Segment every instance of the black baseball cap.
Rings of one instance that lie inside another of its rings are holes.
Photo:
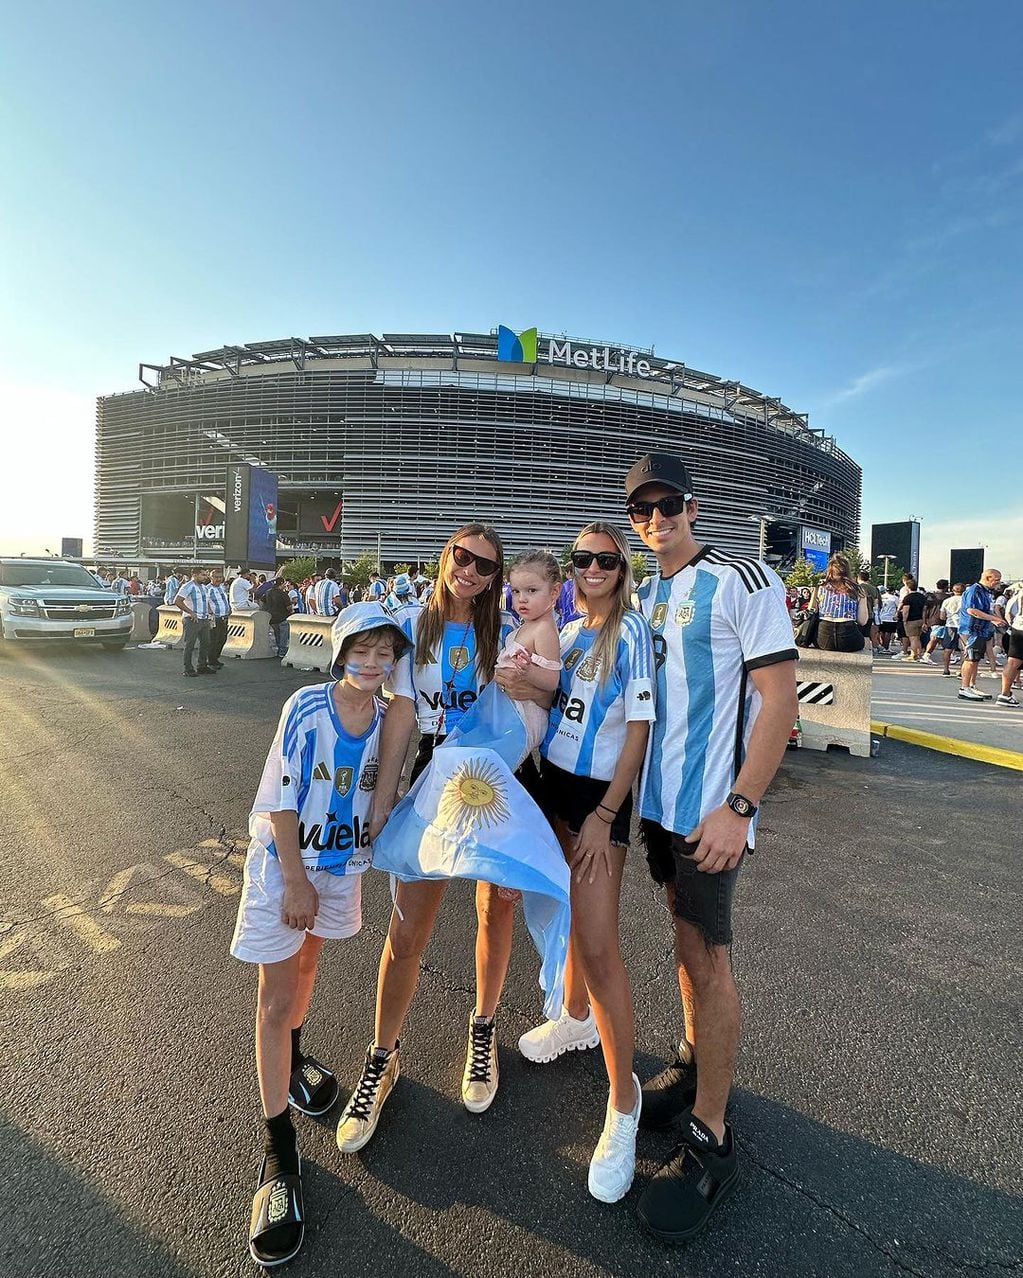
[[[649,453],[638,460],[629,471],[625,481],[625,488],[628,502],[632,501],[637,491],[647,484],[658,483],[681,493],[688,500],[693,497],[692,482],[688,472],[680,458],[671,454],[656,452]]]

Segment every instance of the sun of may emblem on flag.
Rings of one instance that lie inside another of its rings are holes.
[[[467,647],[463,646],[454,646],[449,649],[449,655],[450,665],[453,672],[459,672],[467,667],[469,663],[469,651]]]
[[[462,765],[445,784],[438,805],[439,824],[446,827],[473,826],[477,825],[498,826],[510,816],[505,783],[498,768],[488,760],[474,759]]]

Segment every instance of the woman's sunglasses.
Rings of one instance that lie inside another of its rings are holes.
[[[498,561],[478,555],[464,547],[457,544],[452,547],[451,553],[454,560],[457,565],[464,568],[474,565],[478,574],[484,577],[491,577],[500,569]]]
[[[624,560],[619,552],[591,552],[583,550],[573,550],[570,555],[570,559],[575,569],[586,570],[596,560],[600,569],[607,571],[623,566]]]
[[[629,503],[626,507],[626,512],[633,523],[644,523],[649,522],[655,509],[659,511],[664,518],[671,518],[683,512],[688,502],[692,500],[692,494],[675,494],[651,501],[636,501]]]

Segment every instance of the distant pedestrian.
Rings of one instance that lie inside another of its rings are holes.
[[[173,606],[177,597],[178,592],[182,583],[182,576],[183,570],[172,568],[166,580],[164,596],[164,605]]]
[[[315,588],[315,610],[318,615],[331,618],[338,614],[340,607],[340,591],[336,578],[336,573],[334,569],[327,569],[323,577],[317,584]]]
[[[993,592],[1001,585],[1001,572],[996,569],[984,569],[980,582],[969,586],[963,594],[960,612],[960,638],[963,654],[961,669],[961,685],[957,695],[959,699],[967,701],[984,701],[992,699],[990,694],[980,692],[975,687],[978,667],[996,630],[1006,624],[994,612]]]
[[[221,669],[223,664],[220,660],[221,654],[227,639],[230,605],[227,592],[224,586],[224,578],[221,569],[213,569],[210,575],[210,584],[207,591],[210,614],[210,641],[208,663],[212,669]]]
[[[183,625],[184,629],[184,676],[189,677],[215,673],[215,668],[210,668],[209,657],[210,612],[206,581],[206,570],[200,564],[193,568],[190,580],[182,585],[175,600],[176,605],[184,615]],[[193,653],[198,648],[197,662],[193,667]]]
[[[230,589],[230,602],[232,611],[248,611],[252,609],[252,583],[253,573],[244,570],[232,581]]]
[[[288,618],[291,613],[291,602],[289,596],[280,583],[275,580],[271,583],[271,587],[263,597],[262,606],[268,611],[270,623],[274,636],[277,655],[283,657],[288,646]]]

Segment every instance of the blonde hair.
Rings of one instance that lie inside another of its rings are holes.
[[[610,677],[615,665],[622,621],[626,612],[633,610],[631,601],[634,590],[633,577],[629,547],[624,535],[616,526],[603,521],[597,521],[584,526],[573,543],[573,550],[577,549],[581,539],[592,534],[603,534],[611,539],[622,557],[619,581],[607,615],[602,623],[593,647],[593,656],[600,673],[600,684],[605,684]],[[577,605],[582,613],[588,616],[587,600],[584,586],[574,570]]]
[[[436,661],[435,651],[443,636],[444,626],[449,617],[453,597],[446,580],[453,548],[463,537],[479,537],[489,542],[493,548],[497,568],[486,588],[472,600],[473,615],[472,620],[476,642],[476,668],[482,682],[488,682],[496,665],[500,644],[501,611],[504,553],[499,535],[490,525],[471,523],[460,527],[447,542],[440,557],[434,591],[417,625],[416,642],[416,669]]]

